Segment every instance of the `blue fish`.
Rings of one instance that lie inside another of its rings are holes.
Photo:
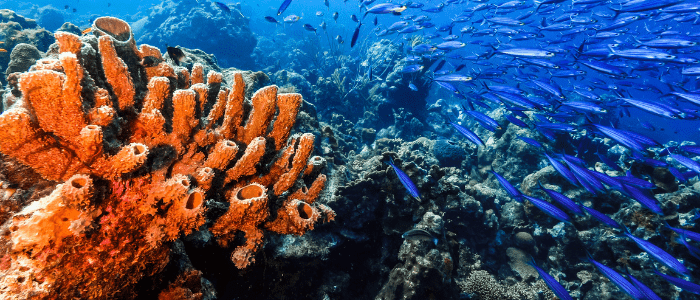
[[[564,195],[554,190],[546,189],[538,179],[538,188],[543,191],[551,198],[574,213],[575,214],[580,216],[584,214],[584,213],[580,205],[575,202],[571,199]]]
[[[604,214],[592,208],[587,207],[581,204],[581,208],[587,212],[590,215],[602,223],[603,223],[612,228],[618,229],[622,229],[622,226],[617,222],[611,218]]]
[[[533,146],[538,148],[542,148],[543,147],[540,143],[533,139],[521,136],[519,136],[517,137],[526,143]]]
[[[484,144],[482,140],[475,133],[464,127],[458,124],[451,121],[449,121],[449,124],[453,126],[457,131],[466,137],[470,141],[478,146],[484,146]]]
[[[684,235],[680,235],[676,240],[677,243],[683,244],[693,257],[699,260],[700,260],[700,248],[697,247],[690,244],[686,241],[686,236]]]
[[[635,287],[644,295],[644,299],[647,300],[662,300],[661,298],[648,287],[640,281],[630,274],[629,270],[627,270],[627,275],[630,280]]]
[[[645,299],[644,295],[632,284],[628,281],[620,274],[611,268],[606,266],[605,265],[594,260],[589,253],[588,261],[597,267],[599,271],[624,292],[628,295],[634,299]]]
[[[512,115],[508,114],[507,116],[506,114],[506,119],[517,126],[523,128],[529,128],[529,126],[521,120],[516,117]]]
[[[574,186],[578,186],[579,185],[578,181],[572,172],[565,166],[562,163],[555,159],[550,156],[545,152],[544,155],[546,156],[550,163],[554,168],[558,172]]]
[[[229,7],[225,4],[221,2],[214,2],[215,4],[227,14],[230,15],[231,13],[231,11]]]
[[[533,257],[532,259],[528,264],[534,268],[557,297],[562,300],[573,300],[573,299],[568,292],[555,278],[550,275],[545,271],[536,265]]]
[[[668,253],[652,243],[645,240],[632,235],[626,227],[622,227],[625,230],[623,234],[635,242],[641,249],[645,251],[651,256],[677,273],[686,275],[690,272],[684,265],[675,258]]]
[[[280,6],[278,10],[277,15],[281,15],[288,7],[291,3],[292,0],[284,0],[282,4]]]
[[[388,163],[393,169],[401,182],[409,193],[409,194],[420,201],[420,196],[417,188],[408,175],[406,174],[396,166],[395,165],[392,158],[391,157]]]
[[[558,220],[566,223],[570,223],[571,221],[570,217],[563,211],[550,203],[544,200],[534,197],[523,194],[520,194],[528,200],[535,206],[542,211],[548,215]]]
[[[490,173],[494,175],[500,184],[513,199],[519,202],[523,201],[521,200],[522,196],[523,196],[519,190],[518,190],[503,177],[501,175],[494,171],[489,171]]]
[[[672,227],[664,220],[665,226],[680,235],[683,235],[688,238],[696,242],[700,242],[700,233],[695,232],[684,229]]]
[[[669,282],[685,291],[698,295],[700,295],[700,285],[681,279],[661,273],[657,270],[654,270],[654,273],[660,276]]]

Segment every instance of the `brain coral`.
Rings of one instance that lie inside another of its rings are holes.
[[[314,228],[315,223],[334,218],[332,209],[314,202],[323,188],[326,177],[306,178],[318,174],[312,153],[314,138],[309,134],[289,136],[302,100],[299,94],[277,94],[277,86],[262,87],[247,100],[242,74],[236,74],[230,88],[223,83],[221,74],[213,71],[205,75],[201,65],[195,64],[191,71],[166,63],[157,48],[147,45],[137,47],[128,24],[116,18],[104,17],[93,22],[93,35],[81,37],[65,32],[56,32],[57,46],[27,72],[19,74],[21,96],[15,104],[0,115],[0,178],[22,178],[50,187],[38,193],[38,185],[18,187],[17,183],[0,183],[0,211],[13,213],[0,228],[0,299],[56,298],[109,299],[137,297],[137,283],[161,272],[168,263],[171,242],[209,223],[218,242],[225,247],[231,244],[237,231],[245,233],[245,242],[233,250],[232,261],[241,269],[251,264],[268,231],[300,235]],[[205,220],[206,199],[227,199],[230,210],[216,220]],[[33,193],[34,201],[23,207],[9,205],[14,198]],[[5,172],[21,172],[22,176],[10,176]],[[302,179],[314,182],[307,189]],[[139,64],[147,58],[155,64]]]

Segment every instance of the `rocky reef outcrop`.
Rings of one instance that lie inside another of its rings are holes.
[[[197,49],[216,56],[220,64],[225,67],[235,67],[241,69],[253,69],[255,65],[251,55],[256,46],[257,41],[248,25],[249,19],[241,14],[239,5],[232,5],[228,6],[229,11],[224,10],[212,1],[201,2],[193,1],[175,1],[167,0],[153,7],[149,16],[133,23],[133,27],[139,42],[153,45],[164,50],[166,46],[180,46],[188,48]]]
[[[21,72],[26,71],[41,54],[47,51],[49,47],[55,40],[52,33],[40,27],[35,20],[23,17],[10,10],[4,9],[0,9],[0,49],[4,49],[0,54],[0,70],[4,71],[4,76],[0,76],[0,82],[6,83],[9,75],[14,72]],[[10,60],[16,60],[14,64],[10,65]]]

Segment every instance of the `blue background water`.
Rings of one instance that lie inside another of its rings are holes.
[[[434,33],[436,28],[427,28],[413,34],[405,35],[394,34],[386,37],[375,37],[375,27],[371,23],[375,15],[364,17],[357,48],[350,49],[350,38],[357,24],[350,19],[350,15],[354,14],[361,18],[362,12],[357,1],[348,1],[330,0],[330,7],[326,7],[321,0],[294,0],[285,12],[280,16],[275,15],[281,1],[274,1],[250,1],[242,3],[242,14],[250,18],[250,26],[254,34],[261,36],[274,36],[278,39],[305,39],[310,38],[317,41],[325,49],[339,49],[342,53],[352,55],[362,59],[364,54],[363,48],[380,39],[385,38],[391,39],[394,43],[402,43],[408,35]],[[124,4],[114,1],[49,1],[40,0],[31,2],[19,1],[0,1],[0,7],[14,10],[26,16],[38,18],[42,9],[51,6],[61,12],[65,21],[71,22],[85,29],[91,20],[98,16],[112,15],[133,22],[148,15],[150,7],[159,3],[158,1],[135,1]],[[700,137],[700,121],[672,120],[658,117],[631,106],[630,111],[631,117],[621,118],[621,127],[636,130],[662,142],[688,140],[697,141]],[[472,7],[478,3],[468,3],[448,5],[439,13],[427,13],[416,9],[408,8],[403,14],[428,15],[437,27],[449,24],[451,19],[463,12],[465,8]],[[507,43],[508,37],[471,37],[467,34],[458,39],[468,44],[464,48],[451,52],[456,54],[469,55],[484,53],[489,48],[469,43],[476,39]],[[644,23],[652,27],[661,25],[649,20],[640,20],[628,26],[630,32],[618,39],[609,39],[599,43],[632,43],[631,36],[645,34]],[[520,41],[511,43],[520,47],[536,47],[545,46],[542,41],[559,39],[562,35],[558,32],[543,32],[545,36],[534,41]],[[641,86],[655,85],[663,90],[667,90],[666,84],[644,72],[640,79],[626,79]],[[669,29],[691,33],[699,27],[692,22],[680,23],[671,20],[664,23]],[[624,88],[632,92],[633,98],[651,100],[658,99],[660,95],[650,91],[638,91],[631,88]],[[385,14],[378,15],[380,28],[385,28],[397,21],[401,20],[401,16]],[[617,82],[588,68],[580,67],[586,71],[585,80],[601,79],[609,83]],[[489,60],[492,69],[509,62],[512,58],[495,56]],[[580,82],[581,79],[556,78],[553,80],[565,89],[573,83]],[[472,69],[487,68],[473,65],[471,61],[447,60],[454,66],[464,63],[468,64],[463,73]],[[678,72],[663,74],[664,81],[671,82],[685,80]],[[584,34],[579,34],[571,41],[559,45],[565,47],[577,47],[585,37]],[[282,24],[282,17],[294,14],[303,17],[298,22],[291,24]],[[488,24],[459,23],[455,25],[453,33],[458,34],[461,27],[470,25],[479,28],[487,28]],[[682,87],[691,90],[698,88],[696,78],[687,78]],[[656,130],[650,131],[638,127],[638,120],[646,120],[653,124]],[[531,25],[539,25],[541,17],[536,15],[526,19],[533,22],[517,29],[524,29]],[[514,17],[532,10],[532,6],[522,10],[518,10],[505,16]],[[305,22],[317,28],[318,35],[303,29]],[[508,73],[499,77],[510,82],[515,73],[510,67]],[[264,16],[273,16],[280,20],[280,24],[273,24],[264,20]],[[437,92],[433,91],[427,103],[433,103],[438,98]],[[346,43],[338,45],[335,39],[336,34],[342,36]],[[546,78],[545,71],[529,69],[542,78]],[[425,7],[437,5],[439,1],[423,1]],[[318,27],[323,20],[328,26],[326,32]],[[340,15],[337,21],[332,20],[332,13],[337,11]],[[472,18],[479,18],[487,9],[475,13]],[[603,6],[592,11],[603,11],[610,12],[607,7]],[[687,107],[699,108],[683,101],[677,101]],[[186,0],[203,6],[206,1]],[[562,54],[551,60],[560,61],[565,58]],[[570,5],[562,5],[557,11],[559,13]],[[315,16],[318,11],[325,13],[322,17]],[[696,53],[690,53],[685,56],[697,57]],[[436,85],[432,85],[433,90],[439,89]],[[491,1],[497,4],[506,1]],[[597,17],[603,23],[608,21]],[[197,45],[185,45],[192,48]],[[53,31],[57,28],[46,28]],[[378,1],[369,6],[382,2]],[[226,43],[231,41],[220,41]]]

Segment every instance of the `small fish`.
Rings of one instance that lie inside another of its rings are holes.
[[[382,3],[374,6],[368,9],[363,17],[370,13],[375,14],[384,14],[391,13],[395,15],[401,15],[399,14],[408,8],[406,6],[392,3]]]
[[[322,21],[322,23],[318,26],[324,30],[326,30],[327,26],[325,22],[326,21]]]
[[[634,286],[644,295],[646,300],[661,300],[661,298],[657,295],[647,286],[633,276],[631,274],[628,269],[626,274]]]
[[[538,179],[538,188],[546,193],[549,197],[553,199],[560,204],[571,211],[575,214],[580,216],[584,214],[583,210],[578,204],[568,197],[554,190],[546,189]]]
[[[76,13],[77,11],[76,7],[75,9],[74,7],[72,10],[73,13]]]
[[[81,32],[82,35],[84,35],[91,32],[92,31],[92,27],[90,27],[86,29]]]
[[[475,133],[464,127],[456,123],[450,121],[449,124],[453,126],[457,131],[463,135],[473,143],[477,145],[478,146],[484,146],[484,144],[482,140]]]
[[[329,0],[324,0],[324,5],[328,7],[326,8],[329,8]]]
[[[288,7],[291,3],[292,0],[284,0],[282,4],[281,5],[278,10],[277,15],[281,15]]]
[[[70,6],[68,5],[64,5],[64,9],[66,10],[70,8]]]
[[[410,82],[408,86],[411,90],[416,91],[418,91],[418,89],[413,82]]]
[[[580,205],[583,210],[584,210],[590,215],[602,223],[606,224],[606,225],[612,227],[610,228],[620,229],[622,228],[620,224],[611,218],[604,214],[592,208],[587,207],[582,205]]]
[[[432,234],[425,230],[421,229],[412,229],[402,234],[402,238],[407,240],[420,241],[432,241],[437,247],[438,241],[438,239],[432,235]]]
[[[695,232],[680,228],[671,227],[668,223],[664,220],[666,227],[672,230],[680,235],[684,235],[685,237],[697,242],[700,242],[700,233]]]
[[[466,46],[466,44],[460,41],[449,41],[441,43],[435,46],[439,49],[442,50],[454,50],[459,49]]]
[[[661,273],[657,270],[653,270],[654,273],[662,277],[667,281],[680,288],[685,291],[698,295],[700,295],[700,285],[681,279]]]
[[[167,52],[168,54],[175,63],[175,64],[179,66],[179,62],[180,63],[185,60],[186,56],[184,52],[181,49],[173,47],[167,47]]]
[[[339,18],[339,14],[338,12],[334,12],[332,16],[332,17],[337,23],[338,16]]]
[[[309,24],[304,24],[303,27],[305,30],[310,31],[316,32],[318,30],[311,25]]]
[[[325,14],[321,11],[317,11],[315,15],[318,17],[321,17]]]
[[[685,275],[689,274],[689,270],[680,262],[670,254],[650,242],[632,235],[626,227],[622,227],[625,230],[623,234],[634,241],[641,249],[645,251],[651,256],[660,262],[679,274],[683,274]]]
[[[351,41],[351,49],[355,45],[359,36],[360,29],[362,25],[362,23],[360,22],[354,32]]]
[[[522,136],[518,136],[518,138],[522,140],[524,142],[528,144],[538,148],[542,148],[543,147],[542,144],[533,139]]]
[[[5,49],[0,48],[0,53],[4,53],[9,52]]]
[[[296,15],[290,15],[286,17],[282,20],[286,23],[293,23],[298,21],[302,18]]]
[[[552,217],[562,222],[568,223],[572,222],[571,221],[570,217],[563,211],[552,204],[544,200],[534,197],[523,194],[521,194],[525,199],[529,200],[532,204],[543,212]]]
[[[589,254],[588,260],[597,267],[600,272],[604,275],[619,288],[628,295],[635,299],[645,299],[644,295],[632,284],[628,281],[620,274],[611,268],[601,263],[594,260]]]
[[[512,184],[499,174],[497,172],[493,171],[489,171],[489,173],[493,174],[496,178],[499,183],[513,199],[519,202],[523,201],[521,200],[522,196],[523,196],[519,190],[515,188]]]
[[[378,18],[376,16],[373,21],[373,25],[376,26],[377,26],[378,22]]]
[[[162,63],[162,60],[156,57],[152,56],[145,56],[141,62],[141,64],[145,67],[151,67],[160,64],[161,61]]]
[[[230,15],[231,13],[231,11],[229,7],[225,4],[221,2],[214,2],[219,8],[227,14]]]
[[[544,154],[556,171],[559,173],[573,185],[575,186],[579,186],[578,181],[574,175],[571,170],[570,170],[563,164],[557,160],[553,158],[546,153],[544,153]]]
[[[410,177],[396,166],[395,166],[392,158],[391,157],[388,163],[392,168],[395,172],[399,179],[406,189],[411,195],[412,196],[420,201],[421,199],[417,188],[413,182],[411,181]]]
[[[275,23],[278,24],[278,22],[274,17],[270,16],[265,16],[265,18],[264,16],[265,20],[271,23]]]
[[[531,261],[528,264],[534,268],[558,298],[564,300],[573,300],[573,299],[568,292],[555,278],[550,275],[545,271],[536,265],[533,257]]]
[[[355,23],[360,23],[360,22],[356,15],[352,14],[351,17],[352,21],[357,22]]]
[[[344,39],[343,41],[342,36],[338,35],[336,37],[336,42],[337,40],[338,44],[342,44],[344,43]]]

